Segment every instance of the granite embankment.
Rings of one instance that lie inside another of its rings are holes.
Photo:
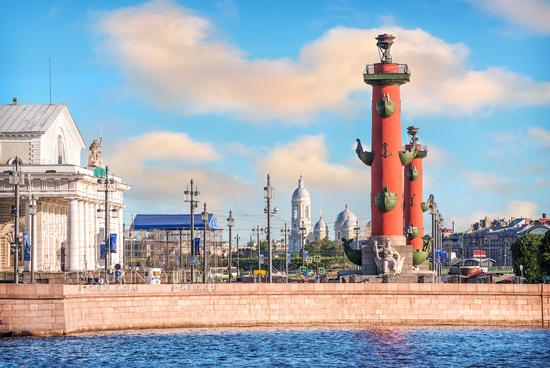
[[[550,285],[443,284],[386,284],[203,284],[82,286],[74,285],[0,285],[0,330],[11,335],[53,335],[92,331],[136,329],[241,326],[386,326],[396,325],[511,326],[550,327]]]

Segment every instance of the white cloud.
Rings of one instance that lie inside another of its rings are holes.
[[[528,129],[528,135],[536,142],[540,144],[545,147],[550,148],[550,131],[548,130],[543,129],[543,128],[534,127]]]
[[[334,192],[360,191],[369,194],[370,182],[370,169],[358,161],[356,165],[342,164],[330,162],[328,150],[325,144],[325,137],[320,135],[302,137],[275,148],[263,159],[259,162],[258,171],[260,177],[269,172],[283,187],[292,188],[296,186],[299,176],[303,175],[305,183],[310,187],[325,191]]]
[[[467,114],[502,106],[509,107],[550,104],[550,83],[537,82],[526,76],[493,66],[485,70],[468,70],[468,50],[463,44],[450,44],[420,29],[406,29],[395,27],[380,29],[332,28],[319,38],[303,46],[296,59],[286,58],[261,59],[248,57],[244,51],[217,36],[215,28],[210,21],[170,1],[155,1],[146,4],[124,8],[106,13],[99,24],[99,30],[104,36],[103,50],[105,58],[119,67],[126,77],[130,89],[158,107],[175,109],[187,114],[214,113],[231,113],[255,121],[277,119],[293,122],[305,122],[324,110],[349,114],[364,106],[368,106],[367,97],[371,88],[362,82],[362,72],[365,64],[375,62],[378,58],[374,36],[388,31],[397,35],[397,43],[393,49],[394,60],[408,63],[412,71],[411,83],[404,88],[404,110],[413,115],[433,113],[440,114]],[[358,94],[365,94],[365,98],[356,98]]]
[[[515,185],[510,179],[503,177],[497,176],[481,171],[464,171],[463,176],[474,188],[480,191],[494,192],[503,193],[509,192]]]
[[[532,0],[485,0],[478,3],[487,11],[502,17],[515,24],[542,34],[550,34],[550,4],[548,1]]]
[[[249,185],[229,174],[209,167],[196,167],[197,163],[207,163],[219,159],[214,148],[210,143],[195,141],[184,133],[164,132],[150,132],[140,136],[129,138],[120,142],[108,157],[109,164],[114,174],[122,177],[124,181],[132,186],[132,190],[127,194],[131,198],[137,198],[140,202],[147,201],[156,204],[151,207],[156,210],[163,207],[157,204],[170,204],[178,206],[183,210],[188,207],[184,202],[184,191],[192,177],[202,193],[200,200],[207,202],[210,208],[218,208],[229,200],[237,200],[246,198]],[[147,212],[147,207],[141,210]]]

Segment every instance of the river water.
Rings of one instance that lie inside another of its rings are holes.
[[[184,367],[188,366],[217,367],[413,367],[550,367],[550,330],[533,329],[453,328],[390,328],[386,329],[364,328],[305,328],[301,329],[212,329],[124,332],[76,335],[72,336],[41,338],[32,337],[0,339],[0,367]]]

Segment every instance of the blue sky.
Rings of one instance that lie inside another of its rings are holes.
[[[493,0],[483,1],[405,1],[393,6],[384,1],[219,1],[35,1],[3,2],[0,17],[0,39],[5,49],[0,60],[0,101],[7,103],[16,95],[21,103],[48,103],[48,57],[52,59],[53,103],[67,103],[87,143],[104,131],[104,155],[111,168],[134,188],[127,195],[126,218],[137,213],[186,211],[182,190],[193,176],[209,209],[217,213],[222,223],[231,207],[236,217],[236,227],[244,237],[252,226],[264,224],[262,189],[267,172],[271,173],[275,194],[274,203],[280,210],[275,226],[290,218],[290,196],[301,173],[312,196],[313,215],[322,211],[329,225],[347,202],[364,225],[370,216],[370,170],[358,162],[353,149],[356,136],[370,142],[370,87],[361,82],[364,65],[378,61],[373,35],[386,30],[398,36],[392,52],[397,63],[408,63],[412,71],[411,82],[402,87],[402,129],[413,123],[420,128],[420,139],[430,147],[426,162],[425,196],[434,192],[445,220],[461,229],[480,216],[535,216],[549,211],[550,87],[550,24],[550,3],[546,1]]]

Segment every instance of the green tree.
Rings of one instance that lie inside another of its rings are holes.
[[[518,239],[512,246],[513,269],[516,275],[520,275],[520,265],[523,265],[523,275],[529,282],[534,283],[540,282],[542,275],[540,265],[540,253],[543,236],[538,234],[528,234]]]
[[[540,246],[539,263],[540,269],[542,275],[550,275],[550,231],[547,231],[545,234]]]

